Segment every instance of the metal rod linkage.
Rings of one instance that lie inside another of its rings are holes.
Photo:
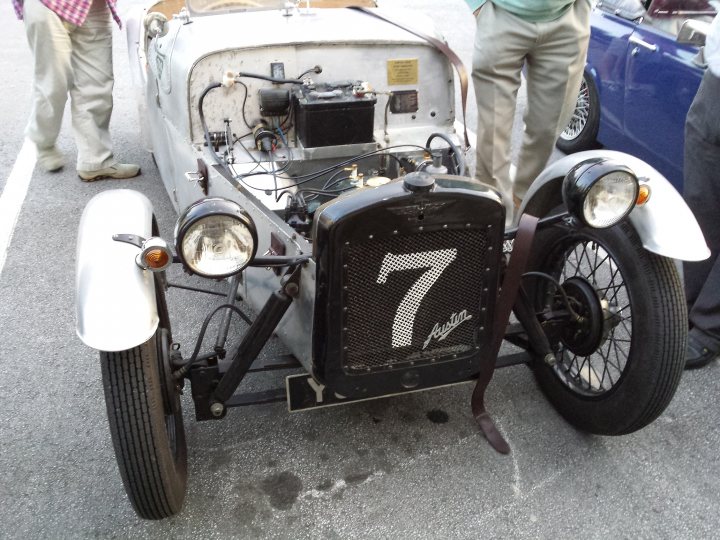
[[[223,313],[215,346],[215,351],[224,351],[233,311],[230,309],[225,309]],[[240,276],[236,274],[229,279],[229,286],[226,298],[226,303],[229,304],[234,305],[236,301],[237,292],[240,282]]]

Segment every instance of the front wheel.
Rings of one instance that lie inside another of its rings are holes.
[[[626,222],[607,229],[569,229],[563,226],[555,226],[538,232],[530,269],[550,275],[561,286],[564,296],[550,279],[534,276],[526,278],[525,286],[555,351],[556,364],[552,367],[541,361],[536,362],[535,374],[541,388],[558,411],[571,423],[581,429],[595,434],[618,435],[633,432],[647,425],[660,415],[673,397],[683,370],[687,331],[687,316],[683,288],[676,267],[671,260],[645,251],[634,229]],[[578,317],[567,317],[569,304]]]
[[[169,332],[161,327],[149,341],[132,349],[118,352],[101,352],[100,356],[108,418],[117,461],[125,489],[136,512],[145,519],[161,519],[175,514],[180,511],[184,500],[187,480],[187,455],[183,420],[178,390],[170,374],[169,351],[170,343]]]

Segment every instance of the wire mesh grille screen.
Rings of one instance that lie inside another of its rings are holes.
[[[488,254],[488,237],[485,229],[462,229],[369,239],[362,243],[345,247],[344,252],[343,366],[347,372],[361,372],[439,362],[469,355],[478,347],[478,329],[485,325],[482,301]]]

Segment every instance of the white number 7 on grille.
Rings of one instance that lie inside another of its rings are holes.
[[[377,280],[378,284],[386,283],[388,275],[393,272],[413,269],[428,268],[419,278],[408,291],[400,303],[394,318],[392,332],[392,347],[397,348],[411,345],[415,318],[420,305],[424,297],[435,283],[443,272],[455,259],[457,255],[457,248],[398,255],[389,253],[384,257]]]

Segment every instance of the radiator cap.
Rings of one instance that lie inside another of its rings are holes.
[[[412,172],[406,175],[404,179],[404,186],[408,191],[415,192],[428,192],[432,190],[435,184],[435,180],[433,176],[426,172],[421,171],[419,172]]]

